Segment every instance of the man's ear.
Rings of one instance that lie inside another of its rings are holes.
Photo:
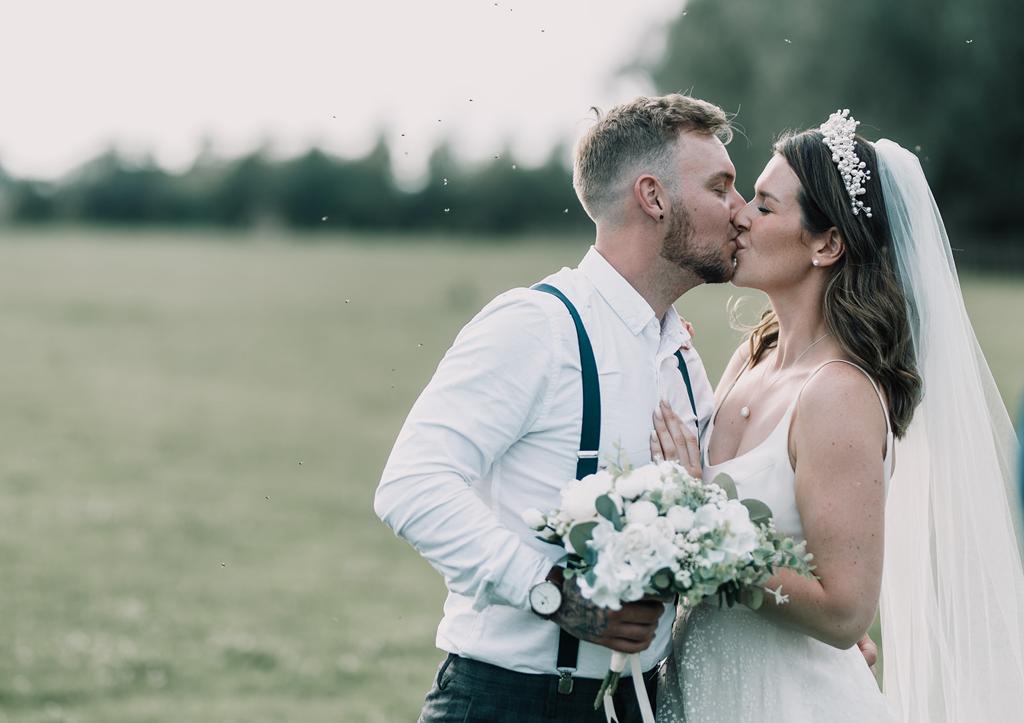
[[[654,175],[641,175],[636,180],[633,187],[634,197],[642,212],[656,222],[663,220],[667,211],[667,196],[660,182]]]
[[[832,227],[822,235],[822,237],[815,244],[815,250],[812,262],[817,262],[813,265],[824,267],[830,266],[838,262],[845,252],[845,242],[841,234],[837,228]]]

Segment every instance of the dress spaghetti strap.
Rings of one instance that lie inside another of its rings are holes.
[[[865,375],[875,391],[882,408],[886,424],[886,445],[884,457],[888,459],[892,444],[892,431],[889,416],[888,406],[877,383],[864,368],[853,362],[838,358],[825,361],[812,371],[804,381],[799,390],[794,401],[794,405],[801,395],[804,389],[817,373],[826,366],[833,363],[843,363],[853,367]]]

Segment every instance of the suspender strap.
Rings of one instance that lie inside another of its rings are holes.
[[[582,372],[583,392],[583,408],[580,445],[577,460],[576,480],[586,476],[598,472],[598,454],[600,437],[601,401],[597,368],[592,346],[582,321],[575,307],[561,291],[549,284],[538,284],[531,288],[554,295],[565,305],[573,320],[577,334]]]
[[[573,320],[577,334],[582,374],[583,402],[581,436],[577,459],[576,480],[597,472],[600,434],[601,400],[598,373],[592,346],[582,321],[575,307],[561,291],[548,284],[538,284],[531,288],[553,295],[564,304]],[[556,665],[559,674],[558,693],[565,695],[571,694],[573,687],[572,674],[577,670],[580,641],[560,628]]]
[[[679,369],[682,375],[684,381],[691,406],[695,419],[695,424],[697,428],[697,438],[700,439],[700,424],[691,383],[691,381],[685,361],[681,351],[676,351],[675,355],[677,359]]]

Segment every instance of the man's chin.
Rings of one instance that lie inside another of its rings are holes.
[[[735,267],[731,263],[705,267],[699,270],[698,274],[704,283],[713,284],[727,283],[733,280],[735,272]]]

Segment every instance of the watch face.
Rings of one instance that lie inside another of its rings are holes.
[[[555,584],[549,581],[545,581],[535,586],[531,589],[530,596],[531,607],[537,614],[545,616],[553,615],[559,609],[562,599],[561,592]]]

